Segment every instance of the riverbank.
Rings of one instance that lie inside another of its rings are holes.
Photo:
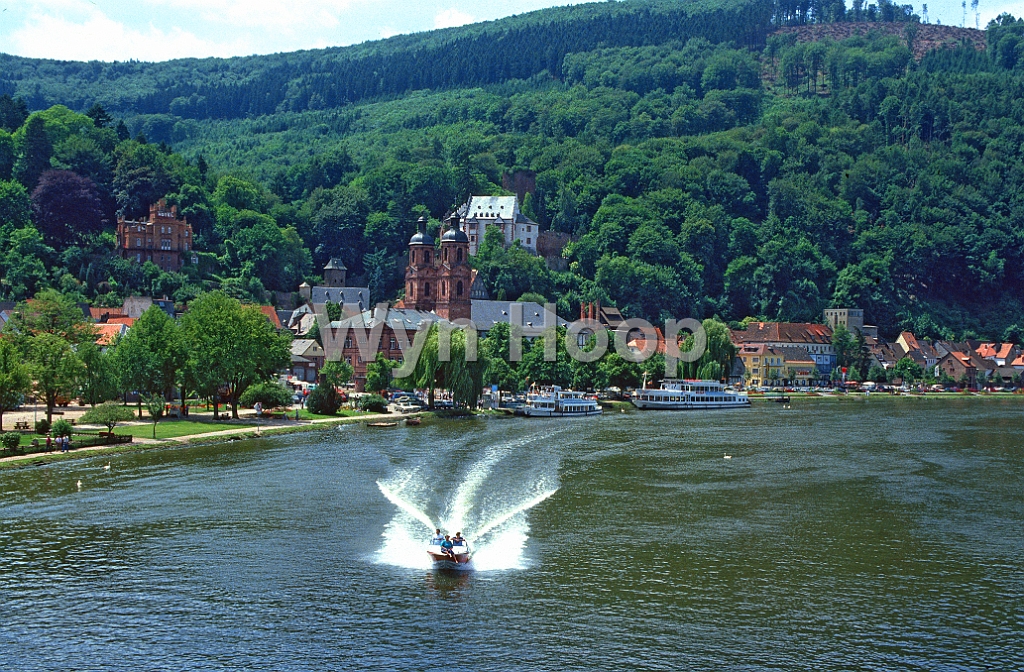
[[[74,449],[67,452],[54,451],[9,456],[0,458],[0,470],[29,466],[39,466],[55,462],[112,454],[120,454],[156,448],[207,444],[266,437],[312,431],[337,425],[373,422],[400,422],[412,417],[433,415],[425,412],[404,414],[390,413],[364,414],[353,416],[319,418],[305,421],[271,420],[253,420],[242,425],[212,431],[166,436],[155,440],[138,435],[133,430],[134,439],[132,443],[113,446],[98,446]],[[166,420],[159,424],[165,427],[172,427],[177,423],[187,423],[193,426],[201,424],[217,425],[213,422],[201,423],[186,421]],[[151,423],[134,423],[120,429],[152,429]]]

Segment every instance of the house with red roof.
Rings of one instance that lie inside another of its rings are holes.
[[[795,347],[805,349],[815,365],[818,380],[827,380],[836,366],[837,355],[832,344],[832,328],[826,325],[809,323],[761,322],[750,322],[745,330],[731,330],[730,335],[731,341],[740,349],[745,345],[765,345],[775,348],[786,348]]]

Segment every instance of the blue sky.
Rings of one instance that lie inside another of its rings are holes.
[[[32,57],[74,60],[129,60],[159,61],[183,57],[234,56],[348,45],[396,35],[495,19],[548,7],[575,3],[552,0],[441,0],[435,3],[407,0],[130,0],[0,0],[0,52]],[[959,26],[964,15],[958,0],[928,2],[930,21]],[[1024,0],[1001,1],[981,0],[979,7],[982,28],[989,19],[1004,11],[1024,16]],[[968,27],[975,24],[968,0]]]

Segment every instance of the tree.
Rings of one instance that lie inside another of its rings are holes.
[[[130,421],[134,419],[134,413],[131,409],[126,407],[115,401],[106,401],[90,409],[80,417],[80,422],[84,424],[97,424],[106,426],[109,433],[112,433],[114,428],[118,423]]]
[[[24,350],[31,370],[34,377],[37,394],[42,397],[46,406],[47,421],[52,423],[52,416],[58,397],[69,397],[75,392],[84,371],[84,366],[76,354],[71,343],[57,334],[43,332],[26,338]]]
[[[60,248],[81,241],[83,237],[99,232],[105,223],[102,204],[96,185],[92,180],[68,170],[49,170],[42,173],[31,196],[35,223],[47,243]]]
[[[190,304],[189,309],[181,318],[184,341],[189,344],[187,367],[201,389],[214,396],[222,386],[226,387],[227,395],[232,407],[232,416],[238,419],[238,405],[241,394],[252,384],[271,379],[277,372],[290,364],[290,337],[277,333],[258,307],[252,306],[243,307],[239,302],[220,291],[202,295]]]
[[[836,352],[838,365],[841,367],[849,367],[859,354],[856,350],[856,344],[854,338],[845,325],[838,324],[833,332],[832,345]]]
[[[26,394],[30,393],[32,386],[32,382],[29,369],[22,361],[22,357],[18,350],[9,340],[0,338],[0,431],[2,431],[3,414],[20,406]]]
[[[242,395],[240,399],[240,405],[253,408],[258,401],[264,409],[285,408],[291,405],[293,397],[293,393],[278,381],[257,383],[249,387]]]
[[[442,326],[434,323],[428,331],[418,333],[414,342],[414,348],[422,344],[419,357],[408,381],[417,387],[426,388],[428,392],[428,406],[434,408],[434,393],[437,388],[447,389],[451,395],[454,404],[458,406],[475,407],[482,392],[484,371],[487,367],[487,357],[481,352],[475,361],[468,361],[468,339],[467,330],[446,325]],[[441,361],[441,328],[450,330],[450,355],[448,361]]]
[[[365,391],[369,392],[378,393],[388,389],[391,385],[392,381],[392,371],[401,365],[397,362],[387,359],[382,352],[378,352],[374,360],[367,363],[366,380],[364,384]],[[334,361],[330,364],[337,364]]]
[[[95,332],[92,326],[86,322],[82,309],[71,299],[55,290],[47,289],[39,292],[29,301],[22,302],[17,305],[6,328],[18,340],[42,334],[52,334],[75,345],[95,338]]]
[[[917,380],[921,379],[923,375],[923,368],[909,357],[903,357],[898,361],[894,367],[895,376],[902,379],[905,384],[912,384]]]
[[[333,386],[325,385],[318,385],[309,395],[306,401],[306,406],[309,411],[316,414],[325,415],[333,415],[337,413],[342,404],[342,400],[341,396]]]
[[[46,130],[45,120],[38,114],[33,114],[28,120],[24,127],[24,134],[18,150],[18,155],[14,167],[14,177],[30,191],[34,190],[41,175],[49,169],[53,148]]]
[[[88,404],[93,407],[117,396],[119,387],[116,372],[111,368],[110,355],[99,348],[94,342],[86,341],[78,346],[77,353],[84,367],[81,383],[81,398]]]
[[[153,439],[156,439],[156,434],[157,424],[163,416],[166,408],[166,401],[162,395],[156,394],[146,394],[142,396],[142,400],[153,423]]]
[[[165,399],[170,399],[175,386],[184,379],[184,370],[187,356],[181,328],[165,311],[155,305],[149,308],[135,323],[130,331],[115,344],[112,356],[114,370],[118,372],[120,385],[123,392],[135,392],[139,394],[138,410],[140,421],[142,417],[142,394],[159,394]]]

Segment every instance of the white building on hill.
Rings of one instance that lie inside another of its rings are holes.
[[[496,226],[502,231],[505,245],[510,246],[517,240],[523,247],[536,255],[539,232],[539,225],[524,215],[520,210],[516,196],[471,196],[469,201],[458,208],[459,228],[470,239],[469,254],[474,256],[483,240],[487,226]]]

